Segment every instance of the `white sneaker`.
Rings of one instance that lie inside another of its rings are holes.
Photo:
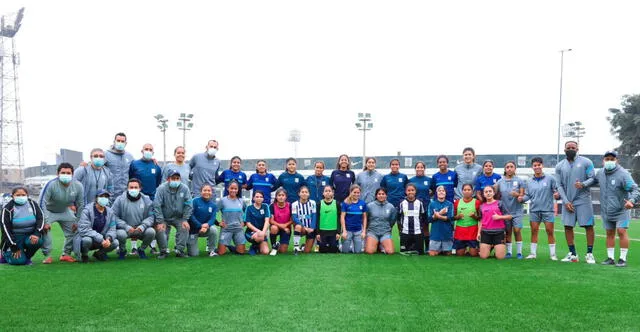
[[[574,255],[570,252],[560,261],[565,262],[579,262],[579,259],[577,255]]]
[[[278,251],[276,250],[278,249],[272,249],[270,253],[271,256],[276,256]]]
[[[214,257],[219,255],[214,251],[211,251],[210,253],[209,251],[209,257]]]
[[[596,261],[594,255],[591,253],[587,253],[585,259],[586,257],[586,262],[589,264],[596,264]]]
[[[558,260],[557,256],[553,255],[554,256],[550,256],[550,259],[553,261],[558,261]]]
[[[536,259],[537,257],[537,255],[535,254],[530,254],[525,258],[528,260],[532,259]]]

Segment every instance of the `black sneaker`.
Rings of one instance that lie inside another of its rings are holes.
[[[177,251],[176,249],[175,254],[177,258],[186,258],[187,256],[184,252],[180,251]]]
[[[163,259],[167,258],[168,254],[166,252],[162,252],[156,257],[159,259]]]
[[[605,265],[614,265],[616,264],[614,260],[612,258],[608,258],[600,264]]]
[[[621,259],[619,259],[617,264],[615,264],[617,268],[618,267],[626,267],[627,265],[625,260]]]
[[[81,258],[81,263],[88,263],[89,261],[89,257],[86,255],[82,255]]]
[[[101,261],[106,261],[108,258],[106,254],[98,251],[97,251],[93,253],[93,256],[96,260]]]
[[[135,251],[137,251],[137,254],[140,259],[147,259],[146,253],[145,253],[144,249],[140,248],[139,248]]]

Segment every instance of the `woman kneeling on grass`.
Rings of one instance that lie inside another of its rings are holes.
[[[464,256],[468,253],[472,257],[478,256],[479,244],[477,240],[478,234],[478,228],[479,210],[481,202],[473,197],[474,190],[472,184],[466,183],[461,188],[462,198],[455,201],[454,205],[456,225],[454,233],[454,247],[457,256]]]
[[[269,221],[270,225],[270,237],[272,248],[270,255],[277,255],[277,253],[286,253],[288,250],[288,246],[290,242],[291,232],[292,217],[290,204],[287,200],[287,191],[280,187],[276,192],[276,200],[270,207],[270,211],[271,217]],[[275,241],[279,236],[279,242]]]
[[[368,224],[365,251],[368,254],[373,254],[377,252],[378,246],[381,243],[385,254],[394,254],[394,246],[392,238],[392,228],[396,220],[397,210],[391,203],[387,202],[387,194],[385,188],[378,188],[375,192],[376,200],[367,204],[367,216]]]
[[[301,186],[298,193],[299,199],[292,204],[291,214],[295,224],[294,228],[295,234],[301,234],[299,235],[294,235],[295,253],[296,254],[302,250],[306,253],[310,253],[313,247],[313,244],[315,240],[315,233],[317,213],[316,210],[316,202],[309,199],[310,195],[309,189],[305,186]],[[306,238],[304,248],[299,247],[300,236],[305,236]]]
[[[493,186],[485,186],[482,192],[484,203],[480,205],[481,220],[478,238],[480,242],[480,258],[485,259],[489,257],[492,247],[495,251],[495,257],[498,259],[504,259],[506,254],[505,239],[505,220],[511,220],[512,216],[507,214],[505,209],[500,202],[495,199],[495,190]]]
[[[249,252],[252,255],[259,253],[265,255],[269,254],[269,244],[267,240],[267,236],[269,229],[270,210],[268,205],[263,203],[264,201],[264,193],[259,190],[255,190],[253,194],[253,204],[251,205],[245,210],[244,219],[246,227],[245,236],[246,239],[251,245]]]
[[[12,200],[5,205],[2,211],[2,250],[0,254],[0,263],[8,263],[12,265],[31,265],[31,258],[43,244],[42,232],[44,225],[43,218],[43,214],[39,206],[28,197],[27,189],[20,187],[12,190]]]
[[[453,243],[453,224],[454,209],[453,205],[450,201],[446,200],[447,194],[446,187],[441,185],[436,188],[436,198],[431,200],[428,209],[428,220],[431,224],[431,236],[429,244],[428,252],[430,256],[444,255],[447,256],[451,254]]]
[[[218,248],[218,254],[223,255],[225,254],[232,241],[236,247],[235,250],[238,254],[245,254],[245,237],[243,229],[244,225],[243,219],[244,203],[238,196],[238,194],[240,187],[238,182],[234,180],[230,182],[228,188],[229,194],[221,199],[218,203],[218,210],[220,210],[222,215],[222,219],[219,224],[221,228],[220,237]]]
[[[349,191],[349,195],[341,205],[341,216],[340,220],[342,229],[342,252],[345,253],[351,253],[350,252],[358,254],[362,252],[363,248],[363,241],[366,237],[367,219],[367,208],[366,203],[362,200],[360,200],[360,195],[361,191],[359,185],[352,185]]]
[[[334,192],[332,186],[326,185],[323,191],[323,199],[318,203],[317,212],[318,228],[316,234],[316,239],[318,243],[320,253],[338,253],[338,242],[340,235],[338,231],[340,226],[341,206],[334,198]]]

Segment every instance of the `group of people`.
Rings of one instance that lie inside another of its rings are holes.
[[[603,156],[604,168],[596,173],[592,161],[578,154],[578,143],[570,141],[565,144],[566,158],[556,166],[555,177],[543,174],[544,161],[538,157],[531,159],[534,176],[524,181],[516,175],[516,162],[506,162],[503,176],[495,173],[491,159],[477,165],[473,148],[463,149],[463,162],[450,171],[448,156],[437,156],[437,173],[427,177],[425,162],[415,163],[416,176],[409,178],[401,172],[398,158],[390,162],[390,174],[382,175],[377,171],[375,158],[367,158],[363,171],[355,175],[348,155],[341,155],[329,177],[325,175],[325,163],[317,161],[314,174],[306,178],[297,172],[295,158],[287,159],[285,171],[277,177],[268,172],[266,161],[258,160],[254,174],[248,177],[241,169],[241,158],[231,158],[229,169],[222,170],[216,154],[220,143],[214,140],[207,142],[206,149],[186,162],[184,146],[174,149],[175,161],[161,168],[153,157],[153,145],[145,144],[141,150],[142,158],[136,160],[126,150],[127,136],[118,132],[110,149],[92,149],[90,161],[77,167],[64,162],[57,167],[57,177],[46,184],[41,193],[39,204],[33,201],[24,187],[14,188],[11,200],[2,209],[2,262],[17,265],[30,264],[34,254],[41,248],[45,264],[52,263],[50,227],[57,222],[65,235],[62,262],[89,262],[89,252],[98,261],[108,260],[107,253],[117,250],[119,260],[127,256],[127,240],[131,240],[131,254],[145,260],[148,248],[161,260],[169,255],[168,240],[171,228],[175,229],[175,257],[199,256],[198,238],[206,238],[208,256],[224,255],[228,252],[273,255],[287,252],[293,235],[294,253],[393,253],[392,228],[397,225],[400,238],[400,254],[478,256],[486,260],[493,252],[497,259],[513,257],[512,237],[516,239],[516,258],[524,259],[522,236],[524,205],[528,201],[531,232],[531,247],[527,259],[537,259],[538,230],[542,222],[548,237],[550,259],[557,260],[554,228],[556,199],[563,201],[561,217],[569,250],[563,262],[579,262],[574,240],[574,226],[585,228],[587,237],[586,262],[594,265],[594,215],[589,187],[599,185],[601,189],[601,214],[606,234],[607,258],[601,264],[625,266],[629,242],[627,234],[631,210],[640,200],[640,192],[628,172],[618,164],[618,154],[608,150]],[[619,260],[614,260],[615,236],[617,232],[620,244]],[[224,196],[216,201],[216,184],[224,184]],[[244,204],[242,191],[251,191],[251,204]]]

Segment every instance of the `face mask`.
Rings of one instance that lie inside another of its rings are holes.
[[[107,197],[98,197],[98,199],[97,201],[100,206],[104,207],[108,206],[109,202],[109,198]]]
[[[104,158],[93,158],[92,161],[93,165],[97,167],[101,167],[104,166],[105,162]]]
[[[66,174],[61,174],[60,176],[59,174],[59,179],[63,184],[67,184],[71,182],[72,180],[72,175]]]
[[[151,160],[153,156],[153,152],[149,151],[144,151],[143,154],[143,158],[147,160]]]
[[[14,202],[19,205],[23,205],[27,203],[28,199],[27,196],[18,196],[14,197]]]
[[[610,171],[615,169],[616,165],[616,161],[604,161],[604,166],[605,170]]]
[[[179,181],[172,180],[170,181],[169,182],[169,186],[174,189],[179,187],[181,183],[181,181],[177,180]]]
[[[214,157],[216,155],[217,151],[217,149],[215,148],[209,148],[207,151],[208,155],[212,157]]]
[[[577,155],[577,151],[573,150],[566,150],[565,153],[566,157],[571,160],[575,159],[576,155]]]
[[[122,142],[115,142],[114,147],[116,150],[123,151],[125,149],[126,145],[126,143]]]
[[[127,191],[130,196],[135,198],[139,196],[140,192],[139,190],[135,189],[131,189]]]

